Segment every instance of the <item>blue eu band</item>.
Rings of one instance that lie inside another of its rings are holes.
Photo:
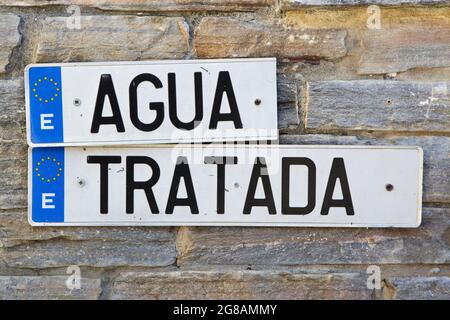
[[[63,124],[62,101],[62,94],[61,71],[61,67],[31,67],[28,74],[29,78],[29,88],[31,139],[31,143],[52,143],[63,142]]]
[[[32,218],[33,222],[64,222],[64,147],[46,147],[44,148],[32,148],[32,177]]]

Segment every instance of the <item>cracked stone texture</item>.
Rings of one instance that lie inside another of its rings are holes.
[[[49,17],[44,20],[37,47],[36,56],[36,62],[49,62],[127,60],[163,59],[176,59],[183,58],[188,52],[189,28],[184,18],[176,17],[147,17],[125,16],[85,16],[81,15],[80,29],[71,29],[67,27],[67,17]]]
[[[10,62],[10,58],[12,54],[13,49],[19,45],[21,40],[21,36],[18,29],[20,22],[20,17],[14,14],[0,14],[0,32],[1,36],[0,43],[0,74],[7,72],[7,67]]]
[[[307,274],[289,270],[285,271],[267,270],[263,269],[255,271],[225,270],[210,271],[188,270],[161,272],[124,272],[119,274],[113,284],[110,296],[114,299],[187,299],[197,300],[206,299],[268,299],[272,300],[283,299],[382,299],[420,299],[424,300],[435,299],[447,299],[450,295],[450,277],[445,276],[433,277],[426,277],[422,276],[412,277],[397,276],[384,278],[380,290],[372,290],[367,288],[367,274],[363,272],[352,272],[338,273],[327,270]]]
[[[52,300],[69,299],[82,300],[86,299],[90,300],[98,298],[101,292],[101,279],[81,278],[81,289],[67,289],[66,282],[69,276],[0,276],[0,300]]]
[[[365,287],[366,280],[364,276],[356,273],[344,274],[303,274],[291,272],[280,272],[269,270],[262,271],[194,271],[150,272],[132,272],[122,273],[115,279],[112,291],[112,299],[244,299],[357,299],[370,298],[372,292]]]
[[[328,59],[334,59],[345,56],[347,50],[345,46],[346,31],[337,29],[324,30],[310,29],[292,29],[273,21],[268,22],[255,20],[247,21],[240,19],[225,17],[208,17],[202,19],[195,32],[194,41],[197,56],[207,58],[242,57],[275,56],[280,58],[301,59],[317,59],[321,58]]]
[[[25,140],[25,117],[24,94],[23,78],[19,79],[9,80],[0,80],[0,138],[2,142],[17,140]]]
[[[133,228],[129,227],[105,228],[84,228],[80,227],[60,228],[47,227],[39,228],[32,227],[27,223],[27,211],[20,210],[12,212],[0,214],[0,258],[8,267],[17,268],[39,269],[65,267],[72,265],[98,267],[119,267],[124,266],[147,267],[156,267],[167,266],[175,264],[177,254],[175,245],[176,229],[163,227],[157,228]]]
[[[389,264],[447,264],[450,260],[449,238],[450,226],[450,209],[425,209],[422,224],[418,229],[336,228],[274,228],[219,227],[214,228],[200,227],[184,227],[180,232],[177,239],[177,246],[179,253],[177,261],[179,266],[226,265],[317,265],[324,264],[328,265]]]
[[[306,122],[306,128],[326,130],[331,129],[402,131],[423,131],[428,133],[439,132],[450,132],[450,82],[418,82],[378,80],[363,80],[359,81],[334,81],[308,82],[308,106]]]
[[[363,51],[359,63],[358,74],[383,74],[401,72],[417,68],[427,68],[450,67],[450,26],[441,25],[435,26],[407,25],[393,28],[386,32],[382,30],[368,30],[364,32],[362,43]]]
[[[395,289],[393,298],[400,300],[448,300],[450,297],[450,277],[394,277],[389,279],[392,283]]]

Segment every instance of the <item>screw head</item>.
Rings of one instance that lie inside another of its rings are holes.
[[[394,188],[395,187],[391,184],[389,183],[385,185],[386,190],[389,192],[393,190]]]
[[[254,102],[255,105],[257,106],[261,105],[261,101],[262,103],[261,99],[257,98],[256,98]]]

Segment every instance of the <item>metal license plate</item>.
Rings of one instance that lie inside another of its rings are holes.
[[[271,140],[278,138],[277,115],[276,58],[271,58],[247,59],[156,61],[48,64],[31,65],[26,68],[25,77],[28,143],[33,146],[56,146],[171,143]]]
[[[418,227],[421,221],[422,175],[423,155],[420,147],[326,146],[278,146],[228,145],[162,146],[150,147],[95,147],[89,148],[63,147],[29,148],[29,220],[32,225],[88,226],[191,225],[230,226],[398,227]]]

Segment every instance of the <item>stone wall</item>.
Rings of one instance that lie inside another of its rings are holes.
[[[450,299],[450,0],[110,0],[0,0],[0,298],[66,298],[108,299],[113,298],[224,298],[309,299],[313,298],[380,299]],[[280,142],[288,144],[332,144],[417,145],[423,147],[425,155],[423,224],[416,229],[179,227],[99,228],[31,228],[27,222],[27,148],[25,134],[23,71],[26,64],[38,62],[213,58],[277,56]],[[81,289],[68,290],[66,269],[71,265],[80,266],[82,278]],[[382,280],[381,289],[368,289],[366,269],[371,265],[380,266]],[[74,29],[70,16],[78,9],[70,4],[76,4],[81,11],[80,29]]]

